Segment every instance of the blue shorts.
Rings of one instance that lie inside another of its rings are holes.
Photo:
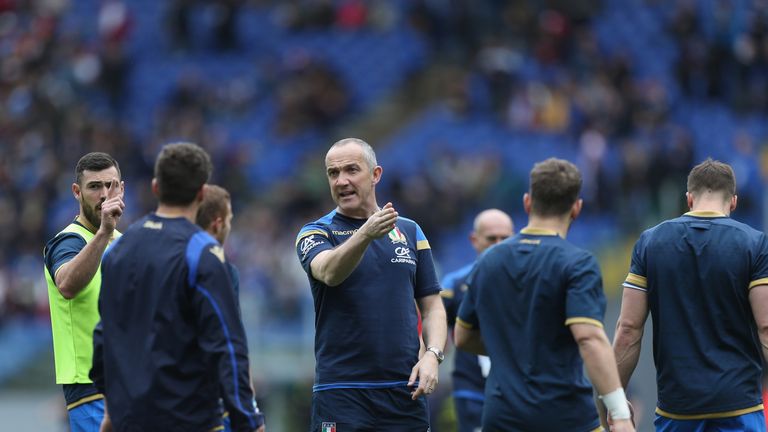
[[[765,418],[763,410],[753,412],[734,417],[694,420],[677,420],[662,416],[657,414],[654,423],[657,432],[766,432],[766,427]]]
[[[359,432],[370,431],[429,432],[430,428],[428,409],[426,398],[422,397],[415,401],[411,399],[410,389],[404,386],[395,388],[375,389],[333,389],[314,392],[312,398],[312,415],[310,432]]]
[[[69,410],[68,413],[70,428],[70,432],[99,432],[100,427],[104,414],[104,399],[99,399],[79,405]]]
[[[457,396],[454,392],[454,402],[458,424],[458,432],[476,432],[481,430],[483,404],[483,400],[476,398],[468,398]]]

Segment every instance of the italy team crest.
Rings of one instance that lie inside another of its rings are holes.
[[[335,432],[337,431],[335,422],[323,422],[321,426],[321,432]]]
[[[388,236],[393,244],[401,243],[405,245],[407,245],[407,239],[404,234],[400,231],[398,227],[396,227],[388,233]]]

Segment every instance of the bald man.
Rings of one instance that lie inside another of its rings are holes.
[[[488,357],[475,355],[458,349],[455,355],[455,362],[452,374],[453,388],[453,395],[459,428],[458,432],[474,432],[480,430],[484,396],[485,379],[490,369],[490,361]],[[479,255],[490,247],[500,242],[514,234],[514,225],[509,215],[499,209],[489,209],[481,212],[475,218],[472,231],[469,236],[470,241],[473,247]],[[461,268],[444,276],[442,283],[443,290],[441,294],[446,309],[448,324],[452,331],[456,318],[457,312],[467,288],[465,280],[474,265],[474,261]]]
[[[303,227],[295,240],[297,255],[308,277],[314,299],[316,318],[315,352],[316,356],[316,376],[313,391],[311,431],[316,432],[325,430],[423,432],[430,428],[425,395],[432,393],[438,383],[438,364],[442,361],[447,328],[444,309],[439,295],[440,287],[434,268],[430,245],[424,233],[415,221],[400,216],[391,202],[379,207],[376,199],[375,188],[383,172],[370,145],[360,139],[350,138],[336,142],[328,151],[325,159],[326,175],[336,208],[325,216]],[[420,354],[414,298],[422,317],[425,350]]]

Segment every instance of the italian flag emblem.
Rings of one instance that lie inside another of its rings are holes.
[[[335,432],[337,431],[335,422],[323,422],[321,428],[321,432]]]
[[[398,227],[393,228],[388,234],[388,236],[393,244],[400,243],[407,245],[407,239],[404,234],[400,231]]]

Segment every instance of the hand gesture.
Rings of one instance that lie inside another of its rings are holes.
[[[123,200],[123,188],[122,183],[111,186],[107,197],[101,204],[101,223],[100,228],[110,233],[115,229],[122,215],[125,206]]]
[[[370,216],[366,222],[361,226],[360,231],[363,235],[372,240],[382,237],[391,231],[395,226],[398,216],[398,214],[390,201],[385,206]]]

